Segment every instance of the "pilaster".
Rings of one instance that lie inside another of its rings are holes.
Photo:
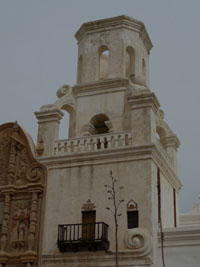
[[[41,147],[41,142],[43,145],[43,152],[40,151],[40,155],[52,155],[53,151],[53,147],[54,141],[58,139],[59,135],[59,127],[60,121],[64,115],[62,111],[52,105],[48,105],[42,107],[39,112],[35,112],[35,114],[38,120],[38,133],[37,142],[39,146],[40,149]]]
[[[156,134],[156,121],[155,117],[160,105],[154,93],[150,92],[146,90],[139,94],[128,97],[128,101],[131,107],[132,118],[131,119],[131,127],[133,134],[133,141],[134,145],[143,145],[150,144],[155,142]]]
[[[174,167],[175,172],[177,173],[177,150],[180,144],[179,140],[175,134],[172,134],[168,135],[164,137],[163,137],[161,141],[164,146],[166,149],[168,155],[171,160]]]

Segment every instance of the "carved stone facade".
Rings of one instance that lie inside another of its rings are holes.
[[[39,238],[41,223],[41,212],[45,187],[46,181],[46,168],[34,158],[33,144],[29,136],[27,136],[17,123],[9,123],[0,126],[0,199],[4,207],[3,211],[2,226],[0,242],[0,263],[15,267],[34,266],[38,260]]]

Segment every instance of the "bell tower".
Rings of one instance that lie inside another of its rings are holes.
[[[149,82],[149,55],[152,44],[143,23],[126,16],[120,16],[103,20],[85,23],[80,28],[75,35],[78,42],[78,60],[77,83],[73,91],[77,94],[77,113],[76,136],[85,135],[87,131],[91,132],[94,125],[91,121],[95,120],[98,125],[98,115],[103,114],[102,116],[99,116],[100,124],[104,123],[109,132],[116,131],[122,131],[131,127],[128,122],[128,112],[129,106],[125,101],[128,92],[124,86],[129,80],[135,90],[148,90]],[[87,94],[87,98],[83,95]],[[88,106],[91,108],[84,108]]]
[[[126,16],[122,16],[118,17],[103,20],[84,23],[80,28],[75,35],[78,42],[78,68],[77,83],[84,83],[93,82],[105,79],[122,78],[132,78],[135,83],[147,86],[149,85],[149,72],[148,68],[149,64],[149,54],[152,44],[144,25],[142,22],[136,20]]]
[[[42,266],[72,266],[72,262],[76,262],[77,266],[114,266],[115,256],[115,227],[113,218],[106,208],[110,204],[105,186],[109,181],[109,173],[112,172],[118,184],[124,188],[122,193],[117,193],[118,198],[124,200],[120,207],[121,216],[118,221],[119,233],[118,245],[120,254],[119,261],[119,266],[147,266],[158,267],[159,250],[158,234],[166,227],[176,227],[178,223],[178,211],[177,197],[181,184],[177,175],[177,152],[179,145],[179,140],[164,120],[164,113],[155,94],[149,88],[149,53],[153,46],[143,23],[127,16],[120,16],[101,20],[84,23],[75,35],[78,42],[78,60],[77,83],[73,86],[65,85],[58,89],[57,93],[58,99],[53,104],[41,106],[41,110],[35,113],[38,120],[38,145],[37,150],[40,161],[47,166],[48,172],[45,213],[44,218],[44,230],[41,260]],[[59,125],[63,115],[62,109],[70,113],[69,131],[69,138],[62,140],[58,139]],[[98,252],[103,249],[112,253]]]
[[[69,137],[81,136],[85,136],[97,133],[123,131],[131,128],[131,106],[128,102],[128,98],[133,91],[139,93],[144,91],[149,92],[149,55],[152,44],[147,32],[143,23],[127,16],[121,16],[92,22],[84,23],[80,28],[75,35],[78,42],[78,55],[77,84],[73,87],[66,85],[58,90],[57,95],[62,101],[57,101],[58,106],[70,113],[70,124]],[[57,119],[53,122],[51,118],[51,125],[55,124],[52,134],[54,133],[56,140],[58,137],[58,132],[59,120],[63,117],[58,110]],[[40,121],[46,121],[43,114],[37,114],[41,117]],[[68,101],[63,105],[63,98]],[[52,145],[48,144],[48,148]]]

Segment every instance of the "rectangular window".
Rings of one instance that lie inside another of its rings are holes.
[[[127,229],[138,228],[139,224],[138,222],[139,220],[138,221],[139,217],[138,210],[133,210],[135,211],[127,211],[128,227],[129,228]]]

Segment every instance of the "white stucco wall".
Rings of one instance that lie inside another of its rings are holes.
[[[108,206],[112,207],[112,203],[107,199],[108,195],[105,185],[110,183],[109,173],[112,169],[114,177],[117,179],[119,186],[124,186],[124,190],[121,190],[118,195],[120,199],[125,199],[120,209],[120,213],[123,215],[119,218],[119,248],[124,250],[124,237],[127,226],[127,203],[132,199],[138,203],[139,215],[139,226],[148,229],[151,233],[152,224],[151,217],[152,219],[151,208],[152,204],[151,195],[151,175],[150,171],[151,165],[151,160],[146,160],[142,161],[133,161],[110,163],[106,163],[102,165],[97,165],[89,163],[87,166],[75,166],[72,168],[69,163],[66,167],[60,165],[58,169],[54,169],[59,166],[54,165],[52,170],[49,171],[47,189],[47,196],[46,200],[44,229],[43,250],[44,253],[52,253],[58,251],[56,243],[57,241],[58,224],[81,223],[81,207],[89,199],[96,205],[96,221],[108,223],[109,227],[109,240],[111,243],[111,251],[114,247],[114,223],[113,218],[110,212],[105,209]]]
[[[165,263],[167,267],[199,267],[200,265],[200,252],[199,254],[200,249],[200,245],[196,246],[191,246],[173,247],[169,247],[164,249],[165,257]],[[162,264],[160,261],[159,266],[162,266]]]
[[[174,227],[174,211],[173,192],[173,188],[166,179],[162,173],[163,172],[160,172],[160,176],[161,192],[161,212],[163,228],[172,227]]]
[[[180,227],[172,229],[164,229],[164,254],[165,266],[168,267],[199,267],[200,265],[200,228],[199,226],[193,227],[189,226],[191,227]],[[161,252],[161,247],[159,247],[158,249],[159,255],[158,267],[164,266],[162,265]]]

